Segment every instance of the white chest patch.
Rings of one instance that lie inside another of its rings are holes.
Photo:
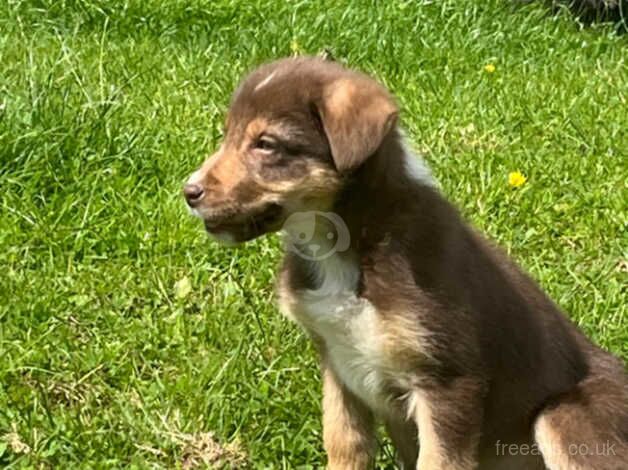
[[[287,310],[286,314],[290,316],[324,340],[329,359],[334,370],[345,385],[375,412],[386,413],[386,400],[382,391],[383,378],[381,330],[377,311],[370,302],[356,296],[355,291],[359,276],[358,270],[354,263],[343,259],[337,254],[319,263],[321,288],[295,293],[290,306],[283,302]]]

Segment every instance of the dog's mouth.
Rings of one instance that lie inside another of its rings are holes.
[[[205,218],[204,223],[207,232],[219,240],[224,242],[237,244],[251,240],[269,232],[278,230],[281,226],[284,216],[284,211],[281,205],[274,203],[268,203],[261,208],[255,210],[250,213],[239,213],[235,216],[220,220]]]

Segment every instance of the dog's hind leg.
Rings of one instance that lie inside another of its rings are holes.
[[[600,355],[592,361],[590,375],[586,378],[572,391],[555,399],[542,410],[536,420],[534,427],[535,439],[549,470],[628,470],[628,381],[621,365],[609,356]]]

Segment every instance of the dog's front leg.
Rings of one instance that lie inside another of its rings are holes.
[[[410,412],[418,426],[420,449],[416,470],[472,470],[478,468],[478,448],[481,430],[483,388],[475,379],[465,378],[458,378],[444,385],[414,391],[409,402]]]
[[[362,470],[372,467],[375,450],[375,442],[373,416],[369,409],[350,392],[339,380],[331,368],[323,364],[323,433],[324,445],[328,458],[328,470]]]

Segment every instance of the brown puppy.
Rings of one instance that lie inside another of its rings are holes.
[[[236,89],[227,118],[225,139],[218,151],[193,174],[183,190],[189,205],[204,221],[208,231],[223,241],[240,243],[281,228],[286,234],[287,251],[279,282],[280,305],[285,314],[303,326],[316,343],[321,355],[324,395],[324,441],[330,469],[359,469],[371,466],[374,454],[374,423],[377,418],[385,423],[404,467],[425,470],[476,469],[628,469],[628,380],[621,362],[588,341],[528,276],[463,222],[456,211],[435,188],[428,170],[405,147],[397,125],[398,109],[388,92],[372,79],[331,62],[313,58],[284,59],[258,68]]]

